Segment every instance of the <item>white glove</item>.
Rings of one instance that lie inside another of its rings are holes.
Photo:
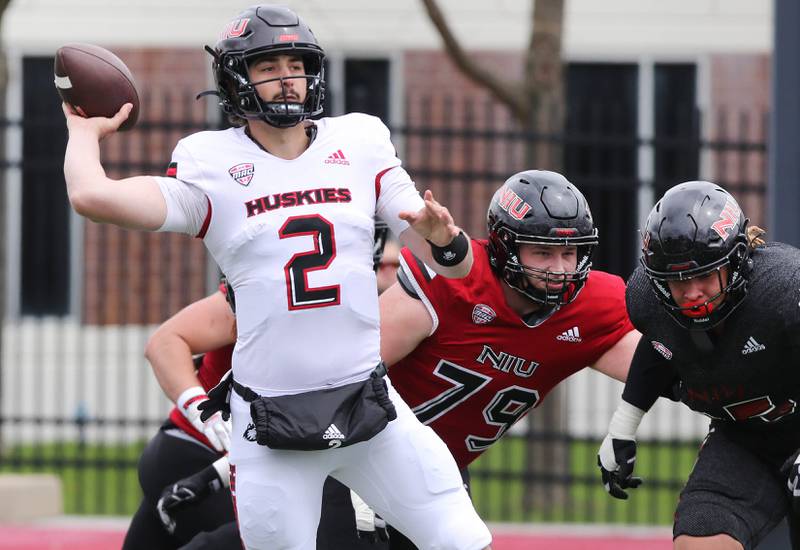
[[[626,489],[634,489],[641,485],[643,479],[633,476],[636,454],[636,444],[635,433],[645,413],[646,412],[622,400],[615,412],[610,423],[608,435],[604,438],[598,453],[597,464],[601,471],[602,482],[606,491],[613,497],[623,500],[629,498]]]
[[[612,497],[624,500],[628,498],[628,494],[624,489],[634,489],[641,485],[642,478],[633,476],[634,465],[636,456],[636,444],[635,440],[613,438],[611,435],[607,435],[603,441],[598,453],[598,465],[601,471],[601,477],[605,489]]]
[[[350,490],[351,499],[354,510],[358,537],[366,539],[374,543],[381,541],[388,541],[388,534],[386,522],[371,509],[355,492]]]
[[[201,412],[198,408],[199,404],[209,399],[204,389],[200,386],[195,386],[187,389],[179,396],[176,402],[178,408],[197,430],[203,434],[218,452],[227,452],[230,448],[230,442],[231,424],[230,419],[224,420],[220,412],[214,413],[205,423],[200,419]]]

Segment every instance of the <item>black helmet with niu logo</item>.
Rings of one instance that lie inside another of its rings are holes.
[[[593,250],[598,243],[598,232],[594,225],[589,207],[583,194],[562,175],[554,172],[531,170],[518,173],[509,178],[493,196],[487,215],[489,238],[488,252],[493,269],[511,287],[537,303],[553,306],[559,306],[572,302],[584,286],[590,270]],[[577,247],[577,261],[575,271],[555,272],[523,265],[520,260],[519,247],[523,244]],[[531,279],[537,279],[543,283],[541,289],[531,283]]]
[[[641,262],[657,297],[669,313],[682,327],[693,330],[707,330],[723,321],[742,301],[745,296],[752,262],[746,234],[748,221],[735,199],[718,185],[705,181],[692,181],[679,184],[669,189],[651,210],[642,236],[643,242]],[[714,271],[718,276],[720,292],[701,303],[677,305],[669,288],[668,281],[681,281],[708,275]]]
[[[218,95],[223,111],[230,117],[243,119],[260,119],[275,127],[283,128],[292,127],[305,119],[322,114],[325,84],[324,75],[324,52],[309,27],[289,7],[273,5],[261,5],[248,8],[227,24],[214,48],[206,46],[206,50],[214,57],[212,67],[217,89],[213,92],[206,92]],[[303,60],[305,75],[271,78],[256,82],[250,82],[248,66],[267,55],[297,55]],[[257,92],[256,85],[278,80],[283,84],[290,79],[306,89],[306,97],[303,103],[289,101],[285,97],[277,101],[264,101]]]

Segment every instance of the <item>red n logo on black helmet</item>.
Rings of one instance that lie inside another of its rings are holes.
[[[734,226],[738,221],[741,214],[741,211],[734,201],[733,203],[729,198],[720,214],[720,218],[711,225],[711,229],[713,230],[724,240],[728,239],[729,234],[728,230],[734,227]]]

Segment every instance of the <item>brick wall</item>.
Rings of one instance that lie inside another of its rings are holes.
[[[477,85],[461,73],[441,50],[409,51],[404,56],[404,76],[406,99],[405,123],[413,133],[406,139],[404,160],[420,191],[430,188],[452,212],[455,218],[472,235],[484,238],[486,209],[493,193],[512,173],[524,169],[524,150],[516,141],[476,137],[468,138],[450,133],[439,135],[420,135],[413,132],[414,128],[431,127],[440,129],[512,131],[517,127],[506,108],[497,102],[486,89]],[[472,54],[484,67],[488,67],[500,77],[510,81],[518,81],[522,74],[522,60],[520,54],[504,52],[477,52]]]
[[[549,168],[547,159],[527,167],[523,146],[514,139],[468,139],[452,134],[426,134],[412,131],[425,126],[441,129],[513,131],[516,127],[507,110],[492,99],[489,93],[466,78],[441,51],[406,51],[403,62],[406,103],[405,126],[412,130],[405,142],[404,160],[420,190],[431,188],[473,236],[485,236],[485,209],[494,190],[511,174],[524,168]],[[157,323],[206,292],[206,253],[200,241],[179,235],[143,234],[86,222],[84,246],[85,268],[84,302],[86,323]],[[161,173],[178,138],[194,130],[190,128],[168,130],[157,127],[159,122],[190,119],[199,129],[205,122],[209,98],[198,102],[185,99],[208,87],[208,56],[198,48],[116,50],[136,75],[143,101],[139,130],[109,138],[103,146],[103,155],[113,177],[134,173]],[[765,115],[768,103],[769,61],[768,55],[723,54],[712,56],[710,66],[711,108],[705,119],[709,138],[723,146],[709,155],[710,178],[734,191],[754,223],[763,223],[763,189],[766,179],[766,154],[724,146],[729,141],[763,142],[766,136]],[[507,80],[519,80],[522,66],[520,53],[481,52],[473,54],[482,64]]]
[[[159,323],[187,304],[206,295],[206,254],[202,241],[183,235],[137,232],[87,221],[84,226],[84,321],[89,324],[122,324]],[[129,175],[146,174],[161,175],[169,162],[172,150],[180,137],[194,130],[188,128],[169,130],[159,127],[160,122],[189,120],[199,128],[204,126],[208,99],[194,102],[194,94],[208,88],[208,55],[198,49],[160,49],[134,50],[114,49],[128,65],[137,81],[142,107],[136,130],[110,137],[102,144],[102,157],[110,177],[119,178]]]
[[[711,57],[710,69],[711,109],[706,121],[709,129],[708,136],[713,141],[719,142],[721,148],[710,156],[711,179],[734,193],[743,209],[754,224],[763,224],[766,211],[766,194],[768,158],[766,153],[757,149],[747,149],[737,146],[731,146],[729,142],[766,143],[768,136],[768,115],[770,94],[770,59],[769,55],[741,54],[719,54]]]
[[[441,51],[408,51],[404,57],[404,82],[407,99],[405,124],[413,130],[405,142],[404,159],[420,190],[431,188],[451,210],[458,221],[474,235],[483,235],[485,210],[492,191],[500,185],[505,177],[519,170],[531,168],[551,168],[555,165],[546,152],[527,161],[521,140],[507,139],[481,140],[448,135],[423,135],[413,132],[414,127],[424,126],[515,131],[516,125],[505,108],[492,99],[490,93],[465,77]],[[705,135],[712,143],[705,176],[728,188],[735,194],[754,223],[764,223],[767,156],[762,145],[767,139],[766,115],[769,101],[769,54],[712,54],[709,65],[710,107],[704,115]],[[483,65],[507,80],[519,80],[522,69],[521,52],[477,52],[471,54]],[[478,184],[465,185],[465,178]],[[742,148],[740,141],[751,144]]]

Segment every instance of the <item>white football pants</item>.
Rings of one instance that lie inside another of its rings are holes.
[[[464,487],[456,464],[445,444],[429,427],[422,425],[387,380],[387,385],[398,416],[380,433],[370,440],[346,447],[320,451],[296,451],[274,450],[245,439],[244,435],[250,421],[249,405],[234,392],[231,399],[233,426],[230,456],[232,467],[232,488],[241,536],[247,550],[315,550],[324,481],[328,474],[354,490],[388,523],[406,535],[421,550],[480,550],[491,543],[491,534],[476,512]]]

